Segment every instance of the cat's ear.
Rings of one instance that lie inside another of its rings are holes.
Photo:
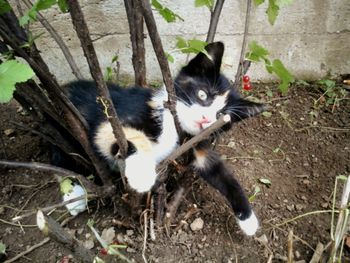
[[[221,42],[215,42],[209,44],[205,47],[206,53],[200,53],[195,56],[182,70],[189,75],[194,76],[204,76],[217,78],[219,76],[222,59],[224,51],[224,44]]]
[[[241,98],[237,101],[235,101],[234,105],[227,109],[225,111],[230,114],[231,118],[231,122],[237,122],[242,120],[246,118],[253,117],[261,113],[267,109],[267,106],[263,104],[250,101]]]

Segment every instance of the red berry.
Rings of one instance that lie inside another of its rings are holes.
[[[248,75],[244,75],[243,77],[243,81],[244,83],[248,83],[250,80],[250,79]]]
[[[245,85],[244,83],[243,89],[247,91],[251,90],[252,88],[251,84],[247,83]]]
[[[102,248],[100,251],[101,254],[106,255],[108,254],[108,250],[106,248]]]

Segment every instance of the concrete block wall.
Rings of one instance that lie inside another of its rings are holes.
[[[265,12],[266,4],[252,8],[248,41],[255,40],[269,50],[272,58],[279,58],[297,78],[306,80],[322,78],[329,74],[334,75],[350,73],[350,5],[349,0],[294,0],[293,4],[282,9],[274,26],[269,25]],[[128,25],[123,0],[80,0],[101,65],[103,69],[110,65],[112,57],[117,53],[121,66],[120,73],[133,75],[133,70],[131,62],[131,48]],[[155,12],[156,19],[165,50],[169,52],[175,49],[176,37],[205,39],[209,24],[210,14],[206,8],[194,8],[194,0],[161,0],[160,2],[181,16],[185,21],[179,21],[168,24]],[[228,77],[233,79],[237,67],[243,35],[246,4],[246,0],[226,0],[219,23],[215,40],[224,41],[226,49],[223,62],[223,71]],[[75,79],[57,45],[38,22],[31,26],[35,33],[46,32],[38,39],[38,45],[51,70],[62,84]],[[56,8],[42,12],[64,39],[72,51],[77,62],[85,77],[90,78],[88,67],[71,23],[69,14],[62,14]],[[160,80],[161,76],[158,64],[147,35],[146,41],[147,57],[147,72],[149,80]],[[274,79],[272,75],[267,73],[262,64],[252,64],[249,74],[253,80],[269,81]],[[176,62],[170,65],[174,75],[189,57],[179,53],[173,53]]]

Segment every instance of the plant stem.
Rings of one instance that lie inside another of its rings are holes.
[[[223,5],[225,1],[226,0],[217,0],[215,6],[214,11],[211,12],[211,16],[208,33],[207,35],[206,42],[209,43],[213,42],[214,40],[215,35],[219,19]]]

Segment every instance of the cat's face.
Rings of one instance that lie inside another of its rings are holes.
[[[184,131],[192,135],[196,135],[204,129],[208,127],[217,120],[220,114],[230,114],[232,122],[238,121],[247,117],[253,116],[262,111],[262,105],[247,101],[241,99],[237,92],[233,90],[229,81],[224,75],[220,74],[220,68],[224,49],[224,45],[220,42],[208,44],[206,48],[207,55],[200,53],[195,57],[181,70],[174,83],[177,97],[177,104],[176,109],[180,124]]]

